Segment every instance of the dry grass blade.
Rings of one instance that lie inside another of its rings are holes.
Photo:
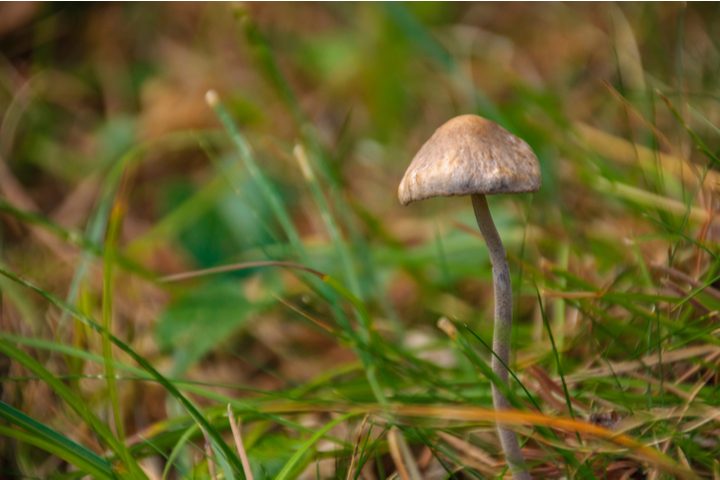
[[[209,478],[212,480],[217,480],[217,475],[215,467],[214,458],[212,449],[211,442],[206,432],[202,430],[204,438],[204,449],[206,457]]]
[[[243,470],[246,480],[254,480],[252,470],[250,466],[248,457],[242,439],[240,426],[235,417],[230,404],[227,404],[227,413],[237,451],[242,462]]]
[[[634,361],[618,362],[612,363],[608,366],[588,369],[565,377],[568,384],[580,382],[587,379],[627,373],[632,371],[650,367],[657,365],[661,361],[656,354],[651,354]],[[667,364],[699,357],[708,354],[720,352],[720,346],[714,345],[700,345],[663,353],[662,360],[663,364]]]
[[[693,366],[684,373],[677,378],[675,382],[678,385],[685,382],[689,378],[695,375],[702,367],[704,363],[711,364],[717,360],[720,356],[720,350],[709,354],[704,358],[703,362]]]
[[[186,478],[339,478],[344,480],[510,478],[512,459],[495,433],[498,427],[519,436],[532,478],[720,478],[718,458],[720,333],[720,47],[716,39],[720,10],[695,3],[530,5],[518,9],[464,1],[447,8],[412,2],[285,3],[86,4],[80,9],[38,3],[8,28],[10,4],[0,4],[0,30],[6,39],[0,57],[0,352],[0,388],[12,425],[1,424],[0,477],[123,477]],[[459,113],[479,113],[525,141],[540,159],[543,187],[535,194],[489,199],[510,262],[515,349],[508,387],[493,370],[499,352],[486,342],[493,333],[493,264],[467,204],[451,197],[405,210],[398,202],[398,183],[411,156],[434,129]],[[490,407],[494,385],[514,408],[500,413]]]
[[[278,295],[272,295],[276,300],[284,305],[288,308],[309,321],[316,325],[323,330],[334,335],[339,334],[330,325],[315,317],[309,314],[300,308],[288,301]]]
[[[399,477],[403,480],[421,480],[422,478],[419,472],[418,468],[401,432],[397,427],[393,426],[388,433],[388,444],[390,453],[397,470]]]
[[[392,410],[396,415],[464,421],[475,421],[500,423],[506,425],[528,425],[543,426],[566,431],[589,435],[608,441],[629,449],[632,454],[684,479],[693,479],[698,478],[693,472],[681,467],[657,450],[647,446],[628,436],[587,422],[559,417],[554,417],[537,413],[517,411],[496,411],[472,407],[435,405],[437,406],[421,406],[395,405]]]
[[[347,471],[346,480],[350,480],[355,477],[355,470],[359,457],[360,448],[363,436],[364,436],[369,417],[368,415],[365,415],[362,422],[358,428],[350,464]]]
[[[635,144],[624,139],[608,133],[584,123],[576,123],[575,127],[581,138],[592,150],[606,157],[623,164],[632,164],[638,161],[646,168],[654,168],[657,161],[663,171],[674,175],[682,181],[691,186],[698,185],[698,175],[693,166],[686,160],[679,157],[655,151],[644,146]],[[715,192],[720,191],[720,173],[713,171],[708,171],[703,181],[703,187]]]
[[[652,193],[647,191],[624,183],[613,181],[609,181],[603,178],[598,178],[595,182],[595,187],[599,190],[606,194],[622,198],[641,205],[662,210],[680,216],[687,215],[689,219],[699,223],[707,223],[717,219],[712,212],[693,205],[688,206],[681,202],[672,198]]]
[[[480,448],[452,435],[445,432],[439,432],[438,436],[460,453],[465,457],[468,457],[474,460],[474,467],[486,475],[492,475],[496,474],[497,470],[503,466],[504,462],[498,460],[492,457]]]
[[[592,437],[609,442],[618,446],[628,449],[630,455],[654,465],[683,479],[697,479],[697,475],[681,467],[671,459],[657,450],[642,443],[626,434],[611,430],[585,421],[516,410],[506,410],[500,411],[464,405],[413,405],[391,404],[384,406],[373,404],[351,406],[340,404],[323,406],[326,411],[343,412],[357,414],[393,415],[397,417],[432,419],[448,421],[491,423],[513,426],[541,426]],[[262,410],[268,413],[288,413],[317,412],[321,406],[312,404],[284,402],[265,406]]]
[[[298,263],[281,261],[256,261],[252,262],[247,262],[225,265],[199,270],[184,272],[163,277],[161,281],[168,283],[211,275],[264,267],[278,267],[294,269],[304,271],[312,274],[321,278],[325,277],[323,273],[311,268]]]
[[[565,402],[558,399],[564,399],[564,393],[562,389],[541,367],[534,365],[528,369],[528,372],[535,378],[539,385],[537,391],[561,411],[567,411],[567,406]],[[571,397],[570,400],[575,408],[577,408],[583,412],[589,412],[589,407],[578,400]]]
[[[705,285],[685,273],[673,268],[667,267],[663,265],[656,264],[651,266],[652,269],[658,272],[665,274],[674,279],[686,283],[694,288],[704,287],[702,291],[707,294],[715,298],[720,300],[720,291],[709,285]]]

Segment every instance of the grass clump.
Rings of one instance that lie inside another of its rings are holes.
[[[15,5],[0,33],[4,62],[0,62],[0,288],[2,295],[0,434],[0,477],[39,478],[496,478],[508,474],[494,431],[498,421],[517,432],[531,473],[536,478],[711,478],[719,472],[718,391],[720,276],[718,249],[718,48],[714,39],[720,19],[716,5],[555,5],[539,7],[427,4],[379,5]],[[540,159],[544,188],[534,196],[490,199],[509,257],[515,294],[512,373],[506,395],[514,410],[491,411],[492,276],[467,203],[446,198],[405,210],[395,203],[397,183],[412,154],[435,127],[459,113],[483,114],[529,142]],[[218,91],[209,108],[206,91]],[[241,420],[234,430],[227,413]]]

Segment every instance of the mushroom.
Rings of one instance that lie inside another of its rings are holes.
[[[510,276],[504,248],[491,216],[485,196],[489,194],[533,192],[540,188],[541,180],[538,160],[528,144],[495,123],[476,115],[461,115],[450,120],[438,128],[429,140],[421,147],[408,168],[399,186],[399,200],[404,206],[414,201],[439,196],[471,195],[474,211],[478,226],[487,244],[493,272],[495,311],[492,348],[495,354],[491,361],[493,371],[507,386],[512,316],[512,296]],[[498,432],[502,448],[515,479],[530,479],[514,432],[498,425]],[[494,383],[492,389],[493,403],[496,410],[508,409],[510,404]]]

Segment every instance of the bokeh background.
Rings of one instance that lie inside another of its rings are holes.
[[[436,199],[401,208],[396,199],[397,184],[415,152],[440,124],[457,114],[477,113],[495,121],[528,142],[540,158],[544,187],[536,194],[491,199],[491,207],[508,250],[515,291],[515,366],[527,393],[517,408],[580,419],[626,432],[668,456],[661,461],[573,434],[550,438],[530,425],[520,426],[535,476],[544,478],[595,473],[604,478],[661,478],[669,463],[709,477],[720,473],[718,437],[718,244],[720,19],[718,3],[528,4],[424,3],[123,4],[7,3],[0,5],[0,260],[2,267],[67,303],[58,307],[7,276],[1,279],[3,340],[33,357],[70,388],[123,441],[149,476],[209,474],[213,461],[203,453],[202,436],[166,386],[148,380],[123,351],[105,348],[102,337],[72,316],[75,310],[104,324],[194,400],[216,426],[228,402],[243,414],[251,466],[259,478],[274,478],[313,431],[329,421],[325,403],[364,404],[379,401],[367,371],[374,371],[387,399],[406,406],[442,403],[490,407],[489,382],[481,373],[492,331],[492,285],[487,255],[475,229],[469,199]],[[479,478],[503,474],[492,426],[437,419],[439,424],[415,419],[400,424],[409,448],[402,457],[429,478]],[[382,420],[359,418],[336,424],[332,436],[311,447],[284,475],[333,478],[357,471],[363,478],[389,477],[398,467]],[[56,390],[6,349],[1,363],[2,401],[101,454],[106,447]],[[64,461],[4,434],[0,475],[40,477],[70,469]],[[274,265],[167,282],[164,275],[255,261],[291,261],[329,274],[355,297],[354,303],[310,274]],[[280,400],[301,402],[305,413],[267,414]],[[206,101],[206,91],[215,90],[227,115],[225,125]],[[463,343],[435,327],[442,316],[456,323]],[[118,382],[108,381],[108,359],[117,361]],[[179,461],[166,460],[177,444]]]

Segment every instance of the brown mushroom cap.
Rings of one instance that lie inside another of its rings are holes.
[[[400,201],[404,206],[414,201],[439,196],[532,192],[540,188],[541,180],[538,160],[528,144],[495,123],[476,115],[461,115],[448,121],[437,129],[429,140],[421,147],[408,168],[399,186],[398,193]]]

